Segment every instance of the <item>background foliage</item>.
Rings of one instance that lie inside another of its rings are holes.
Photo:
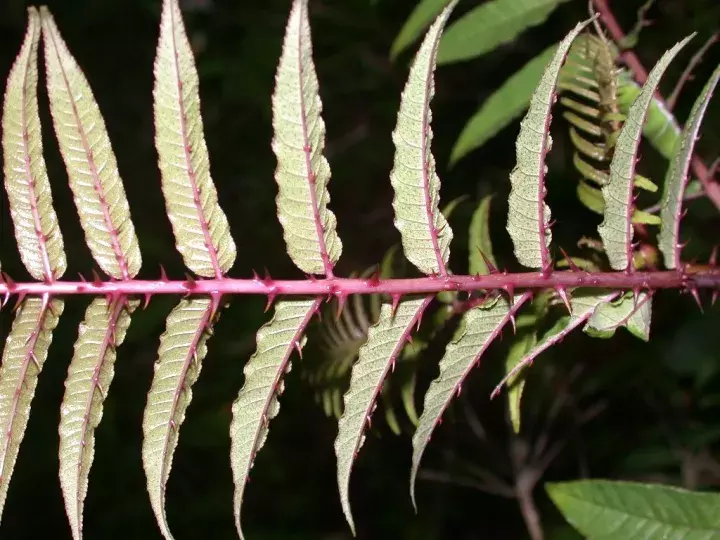
[[[466,397],[453,407],[426,456],[426,480],[418,485],[420,513],[415,517],[408,498],[409,436],[395,437],[384,422],[376,422],[357,467],[352,497],[360,538],[523,538],[526,533],[513,498],[487,494],[487,470],[514,487],[525,452],[545,436],[548,449],[560,446],[543,479],[566,480],[583,476],[654,480],[697,488],[720,485],[718,410],[720,406],[720,307],[701,316],[689,298],[662,293],[654,304],[654,340],[647,345],[623,332],[613,341],[595,341],[578,334],[544,356],[531,372],[521,435],[512,435],[503,401],[486,399],[501,370],[505,346],[498,347],[472,375]],[[387,178],[392,165],[391,134],[410,55],[409,50],[390,61],[391,45],[415,4],[410,0],[311,1],[314,49],[328,134],[327,155],[333,168],[332,205],[345,246],[337,274],[342,276],[377,263],[400,237],[392,225],[391,189]],[[183,6],[200,73],[205,130],[218,196],[229,217],[239,256],[232,274],[245,276],[266,266],[274,277],[300,277],[285,253],[280,227],[275,218],[270,99],[289,1],[186,0]],[[152,69],[160,4],[154,0],[60,0],[48,3],[72,51],[88,77],[105,118],[123,176],[144,257],[141,278],[155,276],[161,262],[171,277],[184,272],[164,212],[152,136]],[[443,200],[469,195],[451,217],[457,236],[451,266],[459,272],[467,259],[465,232],[475,202],[488,192],[496,193],[491,222],[500,262],[513,260],[503,225],[517,122],[449,169],[450,151],[467,120],[497,87],[532,57],[562,37],[586,12],[585,1],[565,1],[546,22],[484,57],[439,68],[434,106],[434,150],[443,180]],[[224,312],[190,408],[168,487],[168,517],[178,538],[234,538],[231,479],[228,465],[230,405],[242,383],[242,366],[254,349],[255,331],[266,319],[263,298],[243,297]],[[344,538],[349,536],[338,502],[332,444],[338,425],[314,403],[312,391],[297,368],[290,375],[282,411],[254,468],[243,511],[249,538]],[[159,336],[174,299],[155,298],[148,310],[135,315],[97,437],[97,455],[85,512],[87,538],[158,538],[147,497],[139,452],[143,410]],[[2,538],[69,537],[57,477],[57,416],[72,345],[85,305],[68,303],[39,386],[3,520]],[[702,40],[714,31],[720,8],[713,0],[658,1],[648,14],[656,23],[642,32],[636,51],[648,66],[674,43],[695,29]],[[557,223],[553,231],[559,245],[571,245],[579,229],[591,233],[598,223],[578,202],[566,124],[554,123],[555,147],[550,155],[549,200]],[[72,275],[94,266],[74,213],[57,144],[49,136],[44,147]],[[7,74],[23,34],[26,2],[5,0],[0,5],[0,73]],[[695,202],[683,227],[693,227],[688,254],[720,237],[720,220],[710,204]],[[1,253],[5,271],[19,278],[26,275],[15,250],[6,201],[2,198]],[[676,113],[682,121],[720,54],[715,47],[681,97]],[[540,488],[535,493],[548,538],[574,537]],[[698,150],[712,161],[720,144],[720,107],[709,109]],[[434,375],[440,351],[431,347],[422,355],[418,385],[424,390]],[[641,173],[660,180],[666,163],[644,147]],[[632,28],[640,2],[612,2],[623,28]],[[671,64],[663,91],[669,92],[684,63]],[[40,111],[48,137],[51,124],[46,107]],[[460,2],[460,14],[478,3]],[[5,332],[11,318],[3,314],[0,321]]]

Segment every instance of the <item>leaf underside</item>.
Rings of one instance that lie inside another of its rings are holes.
[[[276,77],[276,86],[272,101],[274,137],[272,147],[279,163],[275,175],[279,190],[277,198],[278,218],[283,228],[288,253],[296,265],[304,272],[310,274],[325,274],[339,258],[342,251],[342,244],[336,232],[336,217],[327,207],[330,198],[327,187],[330,179],[330,167],[322,153],[325,142],[325,125],[321,115],[322,107],[317,76],[312,59],[312,49],[307,0],[295,0],[288,22],[281,56]]]
[[[569,522],[586,537],[604,540],[624,540],[628,538],[653,538],[693,540],[708,540],[716,537],[720,526],[720,517],[717,511],[720,501],[718,494],[694,492],[669,486],[598,480],[587,480],[548,485],[547,490],[551,498]]]
[[[403,248],[407,258],[424,274],[436,274],[445,273],[452,232],[445,218],[439,210],[440,182],[436,172],[435,161],[431,151],[432,131],[430,102],[434,93],[434,73],[438,43],[444,26],[457,2],[453,0],[443,11],[430,28],[414,60],[401,100],[396,128],[393,133],[393,141],[396,148],[391,180],[394,191],[393,206],[395,214],[395,224],[401,235]]]
[[[206,342],[215,307],[213,298],[196,297],[181,300],[168,316],[166,330],[161,337],[152,385],[149,392],[143,422],[143,433],[142,456],[150,501],[162,534],[168,540],[172,538],[167,522],[165,511],[165,488],[170,472],[174,451],[177,444],[179,428],[184,419],[186,410],[192,398],[191,388],[199,376],[202,361],[208,352]]]
[[[666,267],[672,269],[677,268],[680,264],[680,251],[679,238],[680,220],[682,216],[682,202],[687,182],[688,171],[699,129],[711,98],[720,78],[720,65],[718,65],[695,102],[681,137],[677,141],[665,181],[665,195],[661,212],[662,225],[658,239],[658,246],[663,255]]]
[[[417,429],[412,439],[413,451],[410,486],[413,505],[415,505],[415,482],[421,459],[433,432],[451,401],[460,392],[461,386],[471,370],[481,359],[483,354],[509,321],[511,316],[530,296],[526,294],[514,299],[514,304],[511,311],[508,299],[502,296],[489,305],[482,305],[469,311],[464,314],[459,327],[452,341],[448,344],[439,365],[440,375],[431,383],[425,396],[424,405]]]
[[[71,186],[88,245],[98,265],[110,276],[116,279],[132,278],[140,271],[141,259],[138,241],[130,215],[130,210],[103,118],[86,79],[64,42],[49,11],[43,6],[40,10],[44,37],[48,92],[55,131],[66,166]]]
[[[337,475],[342,507],[350,527],[354,532],[354,526],[349,499],[349,489],[352,467],[365,438],[364,433],[375,407],[383,382],[401,353],[406,342],[433,296],[424,298],[402,301],[394,314],[392,305],[387,303],[382,304],[379,321],[369,329],[367,342],[361,347],[358,360],[352,368],[350,386],[344,397],[344,412],[338,423],[338,434],[334,445],[337,458]]]
[[[236,250],[227,219],[218,202],[216,190],[210,175],[209,157],[204,137],[200,107],[199,83],[191,47],[184,28],[177,0],[163,0],[159,39],[155,64],[154,111],[156,128],[155,143],[159,158],[162,186],[168,214],[174,233],[177,247],[187,267],[198,275],[206,277],[218,277],[228,271],[235,261]]]
[[[627,293],[616,301],[602,304],[597,308],[586,324],[584,331],[593,336],[606,338],[614,335],[616,329],[620,326],[625,326],[633,335],[645,341],[649,341],[649,337],[652,308],[652,298],[645,292],[640,292],[636,299],[632,293]]]
[[[244,538],[241,526],[241,508],[245,489],[254,459],[266,440],[269,428],[269,422],[279,413],[279,403],[278,398],[282,393],[284,384],[282,379],[290,369],[290,357],[297,348],[298,352],[305,344],[304,332],[309,322],[320,306],[322,299],[286,300],[277,302],[272,320],[263,326],[257,333],[257,348],[244,369],[245,383],[232,407],[233,417],[230,429],[231,439],[231,462],[235,487],[235,501],[234,506],[236,525],[240,537]]]
[[[88,478],[93,460],[95,439],[94,432],[102,418],[103,404],[113,378],[116,349],[123,341],[130,322],[130,315],[139,304],[137,300],[128,302],[126,306],[122,300],[108,305],[106,298],[96,298],[91,303],[79,328],[79,337],[75,344],[75,351],[69,367],[61,410],[59,431],[60,439],[59,447],[60,479],[66,509],[74,539],[82,539],[83,506],[88,487]]]
[[[555,95],[555,89],[561,65],[574,39],[590,21],[586,21],[579,24],[562,40],[541,79],[532,97],[529,110],[522,123],[516,143],[517,163],[510,176],[511,190],[508,201],[509,207],[507,229],[512,239],[516,256],[520,263],[527,267],[546,269],[550,263],[548,250],[551,240],[551,232],[549,227],[550,209],[544,201],[545,191],[544,179],[546,167],[545,157],[552,143],[549,133],[551,110]]]
[[[18,247],[22,261],[33,278],[37,280],[51,280],[64,274],[67,266],[62,236],[52,202],[52,196],[44,158],[37,95],[38,76],[37,61],[40,32],[40,18],[35,8],[29,8],[27,32],[20,51],[8,77],[5,95],[2,122],[2,140],[5,184]]]
[[[10,481],[29,417],[31,404],[37,384],[39,374],[47,357],[52,338],[52,332],[57,325],[64,306],[63,301],[46,297],[30,297],[22,302],[14,319],[10,333],[5,343],[0,371],[0,516],[4,507]]]
[[[618,136],[610,169],[610,178],[608,183],[601,188],[605,204],[604,221],[597,227],[612,269],[625,270],[633,266],[633,250],[632,246],[633,236],[632,218],[633,210],[633,190],[636,162],[642,130],[647,111],[661,77],[671,61],[693,36],[689,36],[665,53],[651,71],[641,93],[631,106],[626,120]]]

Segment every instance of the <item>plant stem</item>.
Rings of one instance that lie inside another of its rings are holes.
[[[694,173],[703,185],[706,196],[714,203],[716,207],[720,210],[720,184],[715,182],[709,173],[708,169],[702,161],[695,155],[692,159],[691,165]],[[609,32],[615,42],[620,43],[626,37],[625,34],[619,25],[608,3],[608,0],[593,0],[594,5],[600,15],[600,18]],[[622,57],[628,67],[632,72],[636,81],[640,84],[644,84],[647,79],[648,73],[637,55],[630,49],[624,51]],[[668,108],[662,97],[658,95],[661,105]]]
[[[720,268],[712,265],[665,271],[637,272],[608,272],[556,271],[548,275],[541,272],[501,273],[474,276],[458,275],[395,279],[340,278],[293,280],[274,280],[270,278],[238,279],[230,278],[186,280],[146,280],[17,282],[7,279],[0,283],[0,296],[50,295],[104,295],[116,297],[122,295],[139,295],[149,297],[161,294],[187,295],[248,294],[266,295],[272,297],[280,295],[324,295],[342,298],[352,294],[388,294],[397,297],[408,294],[424,294],[448,291],[503,290],[513,295],[517,290],[536,289],[567,289],[583,287],[623,290],[680,288],[690,292],[701,288],[720,289]]]

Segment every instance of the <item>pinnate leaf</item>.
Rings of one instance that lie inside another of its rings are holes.
[[[283,378],[290,368],[290,358],[295,350],[300,351],[305,342],[304,333],[307,326],[319,307],[322,299],[286,300],[277,302],[272,320],[263,326],[257,333],[257,348],[244,369],[245,383],[232,407],[233,418],[230,430],[231,438],[231,462],[235,486],[235,519],[239,537],[244,538],[241,526],[241,507],[245,488],[254,459],[266,440],[270,422],[279,412],[278,396],[283,392]]]
[[[337,473],[341,502],[347,520],[354,533],[354,524],[350,508],[349,495],[350,476],[354,462],[365,438],[364,432],[376,405],[377,398],[382,388],[383,382],[397,360],[414,328],[434,296],[430,296],[423,298],[401,301],[394,314],[392,304],[383,303],[379,321],[369,329],[367,342],[361,347],[358,360],[352,368],[350,386],[344,397],[344,415],[340,418],[338,434],[334,445],[337,458]]]
[[[49,11],[43,6],[40,11],[44,38],[48,93],[55,131],[66,166],[76,204],[89,247],[98,265],[110,276],[117,279],[133,278],[140,271],[141,259],[138,241],[131,218],[128,203],[103,118],[86,78],[65,44]]]
[[[294,0],[292,9],[287,25],[282,54],[277,71],[275,92],[273,96],[273,126],[274,130],[273,149],[278,161],[276,175],[279,191],[277,199],[278,217],[283,229],[289,255],[300,269],[309,274],[332,274],[332,267],[341,255],[342,244],[336,232],[336,217],[327,207],[330,198],[327,187],[330,177],[330,167],[322,152],[324,147],[325,125],[321,117],[322,106],[319,95],[318,80],[313,63],[310,27],[308,16],[308,0]]]
[[[414,60],[407,83],[402,95],[397,124],[393,134],[393,139],[396,149],[391,181],[395,194],[393,201],[396,228],[400,231],[405,255],[424,274],[445,274],[452,232],[445,218],[439,210],[440,179],[437,175],[431,148],[432,135],[430,102],[434,93],[434,73],[438,43],[444,26],[458,0],[453,0],[438,17],[429,30]]]
[[[216,191],[210,175],[209,157],[204,137],[200,107],[199,82],[191,48],[183,24],[177,0],[163,0],[160,33],[155,64],[154,108],[156,130],[155,143],[159,157],[162,185],[168,213],[175,236],[177,248],[189,269],[201,276],[218,277],[228,271],[235,261],[236,250],[226,217],[219,205]]]
[[[599,480],[585,480],[556,484],[548,484],[546,488],[552,500],[569,522],[586,537],[601,540],[622,540],[630,538],[701,540],[715,538],[720,527],[720,516],[716,510],[720,505],[720,495],[713,493],[700,493],[669,486]]]
[[[57,325],[64,306],[64,301],[43,296],[27,298],[23,301],[18,310],[9,335],[6,340],[0,370],[0,516],[4,507],[10,481],[29,417],[31,404],[37,384],[39,374],[47,357],[52,338],[52,332]]]
[[[44,158],[37,95],[38,73],[37,65],[38,47],[41,29],[39,13],[32,6],[28,11],[28,23],[24,42],[8,77],[5,95],[2,122],[2,138],[5,186],[21,259],[31,276],[37,280],[52,280],[64,274],[67,266],[62,236],[52,202],[52,196]]]
[[[92,301],[79,328],[79,334],[65,384],[66,389],[61,408],[59,432],[60,438],[59,453],[61,485],[74,540],[82,539],[83,507],[88,487],[88,479],[94,456],[94,431],[101,421],[104,401],[113,378],[116,349],[123,341],[130,322],[130,315],[139,304],[137,300],[125,302],[121,299],[109,304],[106,298],[97,298]]]
[[[438,55],[438,63],[443,64],[472,59],[489,52],[504,44],[512,41],[526,29],[542,24],[556,8],[567,0],[491,0],[476,7],[463,16],[449,27],[442,40]]]
[[[506,372],[510,372],[520,361],[538,343],[538,336],[534,326],[539,322],[535,314],[526,314],[518,318],[516,324],[518,336],[509,347],[508,354],[505,362]],[[521,406],[522,398],[526,381],[524,377],[516,377],[507,381],[508,391],[508,405],[511,424],[515,433],[520,432],[522,418],[521,413]]]
[[[718,65],[695,102],[681,137],[676,142],[674,152],[665,182],[665,193],[661,215],[662,224],[658,241],[659,248],[663,255],[666,267],[671,269],[678,268],[681,264],[680,258],[681,247],[679,243],[679,236],[680,220],[682,216],[682,203],[688,176],[688,171],[698,133],[710,100],[720,78],[720,65]]]
[[[549,133],[551,110],[555,97],[555,89],[560,68],[573,40],[590,21],[585,21],[577,25],[561,42],[543,75],[532,97],[529,110],[522,122],[519,135],[516,142],[517,163],[510,176],[511,187],[507,228],[513,242],[516,256],[521,264],[528,267],[546,269],[551,264],[548,248],[551,241],[551,232],[549,227],[550,209],[544,201],[545,193],[544,177],[546,172],[545,157],[552,143]]]
[[[413,453],[410,486],[412,500],[415,507],[415,483],[420,463],[431,436],[453,398],[460,392],[461,386],[474,366],[476,366],[491,343],[498,336],[514,314],[532,296],[528,293],[515,297],[512,309],[505,297],[500,297],[488,304],[479,306],[470,310],[464,314],[453,340],[448,344],[439,365],[440,372],[438,377],[432,382],[425,396],[424,406],[417,429],[413,437]]]
[[[641,92],[630,108],[627,119],[617,139],[614,153],[610,168],[610,180],[602,189],[605,206],[604,221],[597,227],[613,270],[621,270],[632,269],[633,259],[633,229],[632,225],[633,205],[633,182],[641,134],[647,111],[662,75],[671,61],[693,36],[691,35],[666,52],[651,71]]]
[[[174,451],[178,440],[179,428],[184,419],[186,410],[192,398],[191,388],[199,376],[202,361],[208,352],[206,342],[217,307],[217,301],[213,298],[195,297],[181,300],[168,317],[165,331],[162,335],[152,383],[148,396],[143,422],[143,434],[142,455],[150,501],[162,534],[168,540],[172,538],[167,522],[165,511],[165,488],[170,472]]]
[[[468,121],[454,145],[451,155],[450,162],[454,164],[472,151],[483,145],[522,113],[527,108],[534,91],[549,62],[557,49],[557,44],[548,48],[532,59],[509,78],[494,92],[487,99],[480,108]]]

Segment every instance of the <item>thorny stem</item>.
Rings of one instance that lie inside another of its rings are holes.
[[[720,210],[720,184],[713,181],[705,164],[696,155],[693,156],[691,164],[694,174],[698,177],[704,188],[706,196],[714,203],[716,207]],[[627,36],[619,25],[609,5],[608,0],[593,0],[594,5],[598,12],[602,21],[614,40],[619,43]],[[639,58],[632,50],[629,49],[623,52],[623,59],[633,74],[636,80],[640,84],[644,84],[647,79],[648,73]],[[660,105],[667,107],[669,106],[660,97]]]
[[[623,272],[556,271],[549,275],[539,272],[511,273],[498,273],[487,275],[460,275],[394,279],[341,278],[294,280],[274,280],[270,278],[237,279],[233,278],[174,280],[60,281],[48,282],[15,282],[8,278],[0,280],[0,296],[53,295],[87,295],[116,297],[122,295],[138,295],[148,297],[162,294],[199,295],[253,294],[270,296],[324,295],[342,298],[352,294],[389,294],[397,297],[410,294],[424,294],[453,291],[502,290],[512,294],[519,290],[538,289],[568,289],[583,287],[617,290],[630,290],[683,289],[690,292],[700,289],[720,289],[720,268],[710,265],[695,268],[686,264],[682,270],[635,272],[631,274]]]
[[[693,56],[676,84],[676,85],[667,100],[667,106],[670,111],[674,110],[677,101],[684,86],[692,77],[692,73],[696,67],[700,64],[704,55],[711,46],[720,39],[720,32],[716,31]]]

